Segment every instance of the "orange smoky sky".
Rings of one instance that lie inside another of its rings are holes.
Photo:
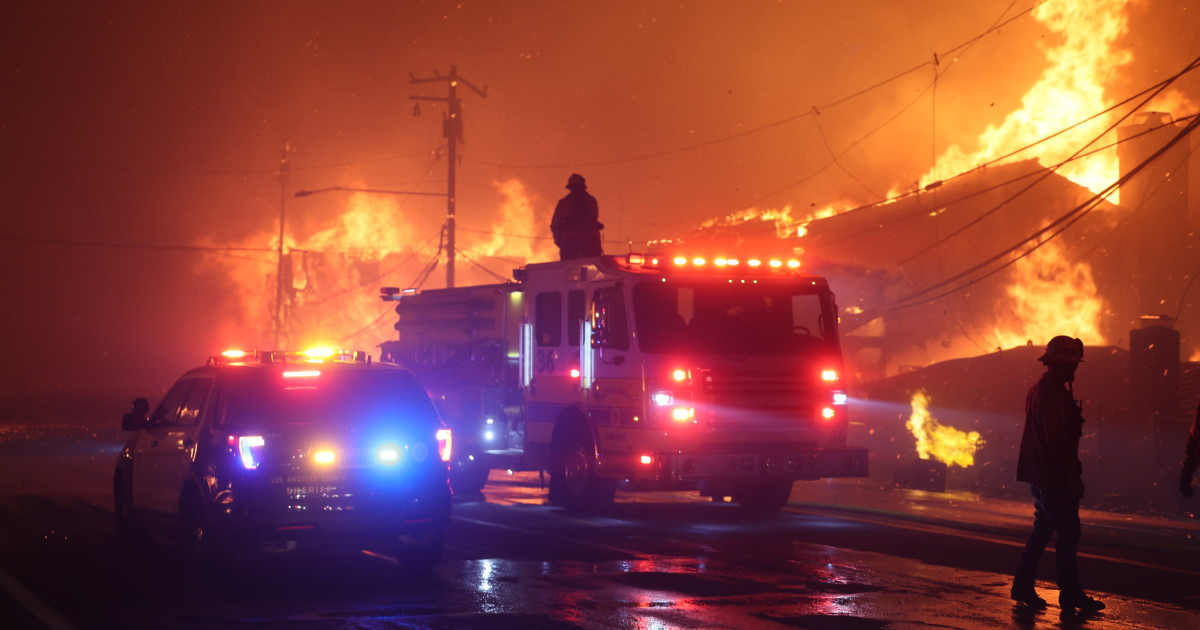
[[[342,186],[444,193],[447,174],[442,102],[422,101],[415,117],[412,96],[445,97],[444,83],[411,83],[452,66],[488,96],[461,88],[465,126],[457,173],[460,284],[496,281],[524,262],[552,257],[547,220],[569,174],[579,171],[599,200],[608,250],[678,234],[711,219],[755,208],[808,209],[838,201],[871,202],[922,178],[950,145],[970,152],[985,127],[1001,124],[1045,68],[1044,50],[1058,36],[1028,14],[1036,0],[877,2],[724,1],[258,2],[24,2],[0,26],[6,96],[0,103],[4,222],[1,227],[5,349],[29,360],[7,363],[2,392],[90,390],[156,394],[180,372],[235,338],[261,344],[281,208],[287,217],[285,244],[340,259],[359,279],[337,289],[348,304],[336,326],[346,336],[380,320],[386,324],[352,339],[369,350],[389,331],[377,287],[414,282],[436,249],[446,210],[444,197],[395,195],[374,200],[334,191],[295,199],[294,192]],[[1133,56],[1109,80],[1113,95],[1132,93],[1175,72],[1195,56],[1200,0],[1163,3],[1141,0],[1127,4],[1128,30],[1114,45]],[[444,283],[444,266],[427,277],[426,288]],[[1193,79],[1180,88],[1195,102]],[[278,173],[286,154],[288,178]]]

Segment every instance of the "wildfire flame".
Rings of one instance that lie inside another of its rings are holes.
[[[796,225],[791,216],[792,209],[789,205],[778,209],[766,209],[750,208],[721,217],[708,220],[700,224],[699,229],[704,230],[727,228],[735,228],[754,221],[773,223],[778,237],[784,239],[797,236],[794,226]]]
[[[1088,339],[1090,344],[1101,345],[1106,342],[1098,326],[1103,308],[1089,265],[1083,262],[1072,262],[1066,259],[1062,247],[1055,241],[1047,241],[1014,264],[1011,274],[1012,282],[1007,288],[1007,293],[1011,298],[1012,316],[1010,327],[1002,329],[998,324],[995,332],[1000,347],[1025,346],[1030,339],[1040,343],[1066,331],[1079,338]]]
[[[1043,52],[1048,64],[1040,79],[1022,96],[1022,108],[1010,113],[1001,124],[988,127],[977,140],[978,149],[970,153],[956,144],[947,149],[922,181],[927,183],[946,179],[1001,157],[1059,132],[1113,105],[1113,99],[1106,92],[1106,86],[1121,68],[1133,60],[1132,52],[1117,48],[1114,43],[1128,31],[1127,7],[1133,0],[1050,0],[1039,5],[1031,14],[1059,39],[1057,44],[1045,47]],[[1017,160],[1035,156],[1045,165],[1054,165],[1066,159],[1100,135],[1114,120],[1115,114],[1109,112],[1012,157]],[[1119,178],[1119,164],[1115,147],[1065,165],[1057,172],[1096,193],[1102,190]],[[1090,146],[1096,147],[1108,143],[1102,140]],[[1116,203],[1116,194],[1109,199]]]
[[[966,468],[974,464],[974,455],[983,442],[981,435],[976,431],[966,432],[939,423],[930,413],[928,409],[931,400],[924,390],[919,390],[912,394],[911,403],[912,412],[905,426],[916,439],[917,454],[920,459],[934,459],[949,466],[953,465]]]
[[[427,265],[439,252],[437,234],[418,233],[419,222],[406,211],[396,197],[357,192],[347,198],[345,207],[315,232],[303,238],[292,232],[290,223],[284,239],[283,291],[281,347],[301,347],[328,342],[343,347],[369,348],[392,336],[391,308],[377,298],[380,285],[399,285],[405,288],[431,274]],[[557,258],[549,233],[548,211],[537,213],[521,181],[494,182],[503,199],[495,219],[485,230],[463,227],[458,232],[456,275],[458,285],[496,283],[515,266]],[[245,259],[214,255],[205,260],[206,267],[221,269],[227,274],[235,314],[220,321],[218,334],[226,339],[263,348],[272,346],[276,290],[276,256],[270,255],[247,265]],[[279,246],[277,226],[246,238],[243,246],[275,250]]]

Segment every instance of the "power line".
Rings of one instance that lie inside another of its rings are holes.
[[[15,242],[73,246],[125,249],[144,249],[174,251],[227,252],[275,252],[274,248],[234,247],[228,246],[197,246],[163,245],[90,241],[79,241],[75,240],[22,237],[0,235],[0,240]]]
[[[223,169],[188,169],[158,168],[137,166],[37,160],[40,164],[50,164],[57,167],[109,172],[132,172],[150,174],[171,175],[278,175],[278,166],[267,168]],[[300,166],[288,166],[293,171],[304,171],[332,169],[406,159],[426,155],[428,151],[424,151],[361,160]]]
[[[1160,149],[1101,191],[1062,215],[1046,226],[1004,250],[944,281],[935,284],[898,299],[887,310],[892,311],[926,304],[966,288],[997,273],[1032,253],[1061,234],[1093,209],[1108,196],[1143,170],[1151,163],[1200,126],[1200,117],[1196,117]],[[912,300],[950,285],[1004,258],[1038,239],[1037,243],[1021,254],[1012,258],[982,275],[964,284],[918,301]],[[1045,239],[1040,238],[1049,233]]]
[[[505,277],[500,275],[485,267],[473,258],[460,249],[458,252],[470,262],[488,274],[502,282],[511,282],[511,280]]]
[[[813,105],[810,109],[776,121],[737,133],[682,147],[628,157],[561,164],[531,164],[525,165],[501,164],[475,159],[468,159],[487,166],[526,170],[575,168],[612,165],[658,158],[694,150],[746,137],[820,113],[874,91],[932,64],[933,60],[926,60],[904,71],[855,92],[822,105]],[[984,37],[1000,30],[1012,22],[1023,17],[1048,0],[1042,0],[1001,23],[994,24],[983,32],[935,56],[945,58],[959,51],[968,49]]]

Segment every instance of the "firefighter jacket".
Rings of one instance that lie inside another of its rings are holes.
[[[563,259],[579,257],[601,256],[600,231],[604,227],[598,220],[598,203],[596,198],[581,188],[573,190],[558,202],[551,223],[551,229],[555,244],[561,248]]]
[[[1027,397],[1026,418],[1021,441],[1016,479],[1046,490],[1070,490],[1076,499],[1083,498],[1082,469],[1078,454],[1083,422],[1080,406],[1066,385],[1046,372],[1030,390]]]

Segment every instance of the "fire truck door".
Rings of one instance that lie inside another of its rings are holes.
[[[603,376],[613,372],[613,368],[623,365],[630,346],[630,338],[626,302],[623,282],[595,289],[592,296],[592,315],[590,323],[590,343],[584,344],[591,351],[594,363],[594,377]]]

